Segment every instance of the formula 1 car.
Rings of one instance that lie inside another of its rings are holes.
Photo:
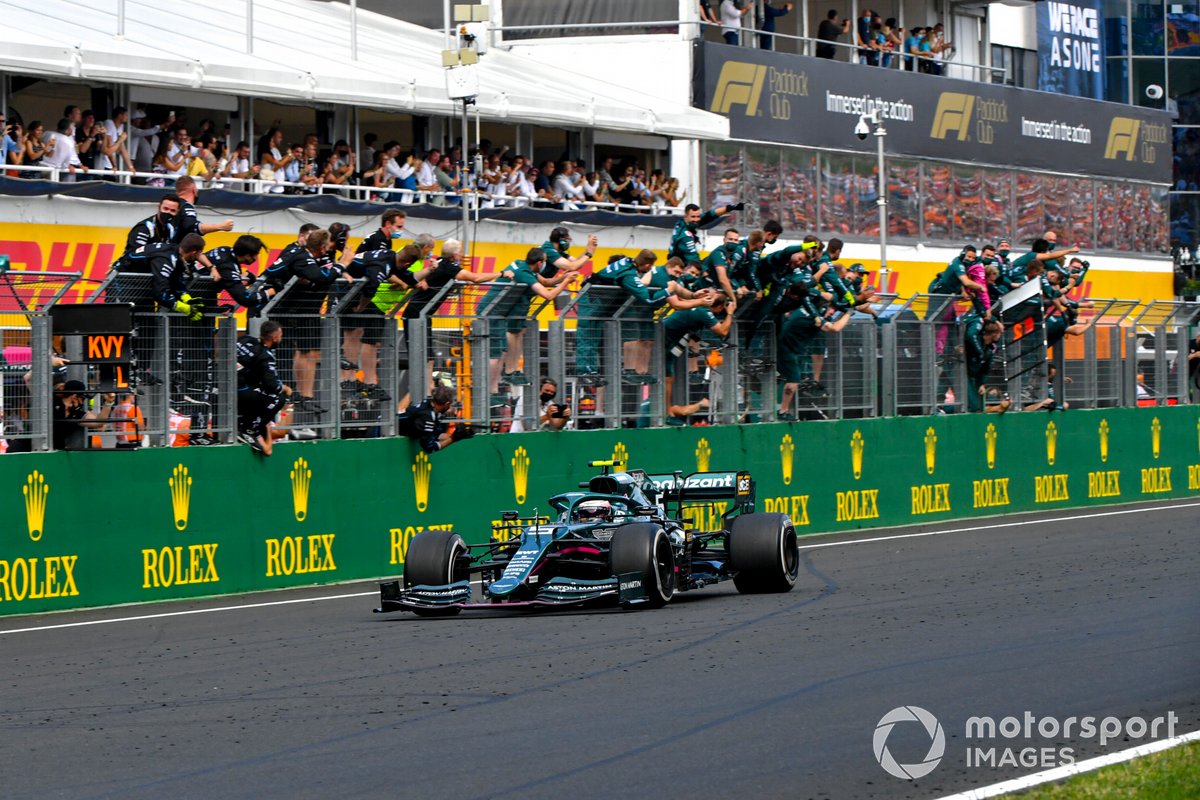
[[[487,544],[469,545],[453,531],[423,531],[409,545],[403,579],[381,583],[381,612],[408,610],[422,616],[450,616],[464,609],[577,605],[608,602],[631,608],[664,606],[677,593],[732,579],[741,593],[788,592],[796,583],[800,563],[797,534],[787,514],[754,512],[755,483],[747,471],[652,475],[640,470],[612,471],[620,462],[600,461],[588,464],[604,470],[574,490],[549,499],[555,516],[520,517],[516,512],[505,512]],[[474,602],[473,581],[482,584],[482,602]]]

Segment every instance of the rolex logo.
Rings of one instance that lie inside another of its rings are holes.
[[[695,450],[695,454],[697,461],[697,471],[701,472],[705,472],[709,471],[709,467],[711,454],[709,443],[706,438],[701,438],[699,441]]]
[[[780,447],[783,483],[788,486],[792,481],[793,473],[794,453],[795,449],[793,440],[790,434],[785,434],[782,439]]]
[[[1100,457],[1102,462],[1107,462],[1109,446],[1109,426],[1106,419],[1102,419],[1099,428],[1099,435]]]
[[[43,536],[46,506],[46,498],[50,488],[42,474],[35,469],[28,475],[26,484],[23,489],[28,532],[31,540],[36,541],[40,540]]]
[[[925,446],[925,460],[927,473],[931,475],[934,473],[936,466],[936,450],[937,436],[934,427],[929,427],[926,432],[924,440]]]
[[[186,466],[180,464],[173,471],[172,476],[168,482],[170,487],[173,516],[177,530],[181,531],[185,530],[188,524],[192,479]]]
[[[527,487],[530,459],[525,448],[521,446],[515,450],[512,462],[515,497],[518,504],[524,504],[527,496]]]
[[[856,480],[860,479],[862,473],[863,461],[863,452],[865,444],[862,434],[859,430],[855,430],[851,438],[852,465],[853,475]]]
[[[290,474],[292,488],[294,511],[297,521],[303,521],[307,518],[308,503],[312,474],[307,461],[303,458],[298,458],[294,463],[293,468]]]
[[[1152,421],[1151,427],[1152,437],[1152,454],[1154,459],[1158,459],[1160,455],[1161,441],[1161,431],[1162,427],[1159,419],[1156,416]]]
[[[996,445],[998,434],[994,423],[988,423],[985,434],[987,467],[992,470],[995,466],[996,458]]]
[[[1056,457],[1057,427],[1054,422],[1049,422],[1045,431],[1047,446],[1047,457],[1048,465],[1054,466]]]
[[[613,471],[625,471],[629,458],[626,447],[622,442],[618,442],[615,447],[611,455],[611,459],[614,463]]]
[[[428,502],[432,465],[426,453],[422,451],[417,453],[412,469],[414,477],[414,484],[417,510],[422,513],[428,508]]]

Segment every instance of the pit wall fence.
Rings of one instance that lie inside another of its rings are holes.
[[[757,482],[758,510],[789,513],[802,535],[982,516],[1184,497],[1200,492],[1200,408],[1182,406],[997,415],[986,414],[679,428],[549,432],[480,436],[428,456],[406,438],[281,444],[267,460],[240,446],[8,455],[0,458],[0,616],[257,591],[399,575],[411,539],[422,530],[453,528],[472,543],[487,542],[505,509],[527,516],[548,511],[546,499],[595,474],[588,460],[616,459],[648,472],[750,470]],[[720,504],[696,512],[703,527],[719,527]]]

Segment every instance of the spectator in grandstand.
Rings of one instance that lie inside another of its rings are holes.
[[[729,213],[742,210],[745,203],[738,202],[725,205],[702,213],[699,205],[687,204],[683,217],[675,225],[668,248],[668,257],[679,257],[685,265],[695,261],[701,261],[699,247],[700,241],[698,229],[710,225]]]
[[[543,379],[539,395],[540,409],[538,426],[540,430],[562,430],[568,425],[571,415],[571,410],[568,404],[557,401],[558,385],[553,379]]]
[[[177,179],[175,183],[175,194],[179,199],[175,234],[173,241],[179,242],[186,234],[195,233],[205,235],[215,232],[228,232],[233,230],[234,226],[233,220],[228,218],[219,223],[200,223],[194,206],[197,196],[197,188],[195,179],[189,176],[184,176]]]
[[[252,162],[250,156],[250,147],[247,141],[239,141],[228,162],[226,167],[221,176],[246,180],[257,178],[261,168],[259,164]]]
[[[832,9],[827,12],[826,19],[822,21],[818,29],[817,37],[820,41],[815,52],[817,57],[827,59],[835,59],[837,55],[837,47],[832,43],[837,42],[840,36],[850,33],[850,19],[840,20],[837,10]]]
[[[356,170],[356,162],[355,155],[350,149],[348,143],[344,140],[339,140],[335,143],[333,152],[322,170],[322,181],[327,184],[342,185],[348,184]]]
[[[434,172],[440,194],[432,199],[433,205],[444,205],[459,202],[453,198],[446,198],[446,194],[458,191],[461,184],[455,164],[448,155],[443,155],[440,160]]]
[[[198,148],[193,146],[191,137],[185,127],[179,127],[174,132],[172,139],[167,151],[167,157],[171,165],[179,165],[173,169],[171,174],[182,176],[188,173],[192,158],[198,154]]]
[[[575,181],[577,177],[575,164],[570,160],[565,160],[561,162],[559,171],[554,182],[554,194],[562,198],[562,206],[564,210],[577,210],[582,207],[574,203],[587,200],[586,192],[582,185],[577,185]]]
[[[59,180],[66,182],[75,181],[77,169],[84,170],[77,153],[73,130],[73,125],[68,118],[64,118],[59,121],[56,131],[46,134],[46,153],[43,158],[43,165],[56,168],[60,171]]]
[[[44,124],[37,120],[33,120],[19,142],[21,146],[21,155],[13,162],[29,167],[42,166],[42,161],[46,151],[46,147],[43,138],[45,134]],[[48,177],[40,172],[24,172],[21,177],[41,179]]]
[[[792,2],[786,2],[778,6],[767,2],[762,5],[762,19],[759,27],[762,32],[759,36],[760,48],[766,50],[773,50],[773,34],[776,29],[776,18],[789,14],[795,6]]]
[[[118,106],[113,109],[112,117],[103,123],[105,137],[105,141],[100,153],[97,157],[96,169],[125,170],[131,170],[132,164],[128,150],[128,133],[125,129],[128,118],[128,110],[122,106]],[[106,180],[115,180],[113,176],[106,176]]]
[[[561,198],[555,191],[554,181],[555,165],[553,161],[547,160],[542,163],[535,176],[531,170],[531,175],[534,179],[534,187],[537,197],[534,205],[540,207],[550,207],[557,203]]]
[[[399,434],[417,441],[425,452],[432,453],[445,448],[456,442],[473,436],[473,430],[469,425],[462,423],[456,424],[453,431],[449,431],[449,424],[444,421],[448,417],[456,399],[454,389],[438,383],[433,389],[429,398],[416,406],[410,406],[398,416],[397,429]]]
[[[441,152],[435,148],[427,153],[425,158],[420,164],[417,170],[416,179],[418,190],[422,192],[436,192],[441,191],[436,176],[437,166],[441,159]]]
[[[910,30],[909,34],[905,39],[903,49],[904,54],[902,60],[903,68],[907,71],[916,71],[921,54],[921,43],[924,37],[926,28],[922,27],[915,27]]]
[[[861,64],[879,66],[879,52],[871,29],[874,15],[870,9],[863,9],[859,15],[856,25],[857,44],[859,48],[859,60]]]
[[[161,125],[149,125],[145,111],[139,109],[133,111],[130,115],[130,126],[129,130],[130,138],[129,148],[134,169],[138,172],[146,173],[151,171],[154,157],[157,152],[159,140],[159,132],[170,126],[174,119],[172,115]]]
[[[297,184],[301,182],[304,159],[304,145],[297,143],[291,143],[288,149],[288,155],[283,164],[282,169],[276,168],[275,177],[277,183]],[[301,188],[292,185],[284,187],[279,187],[279,191],[289,194],[301,194]]]
[[[272,455],[273,442],[269,426],[293,395],[292,389],[279,379],[275,352],[283,337],[282,326],[276,321],[269,320],[262,323],[258,338],[248,334],[240,337],[237,343],[237,396],[239,439],[264,456]]]
[[[158,147],[152,161],[151,172],[165,177],[150,179],[149,185],[157,187],[165,187],[167,179],[165,176],[178,176],[187,172],[187,158],[186,154],[173,149],[174,143],[172,139],[165,137],[160,137]],[[170,154],[176,152],[175,157]]]
[[[376,151],[375,144],[378,140],[377,134],[368,131],[363,138],[362,163],[366,164],[370,164],[374,162],[374,158]]]
[[[302,155],[299,164],[299,181],[305,186],[300,192],[308,194],[316,194],[323,181],[323,170],[318,161],[318,146],[314,141],[305,144],[301,150]]]
[[[754,4],[746,0],[722,0],[720,4],[720,10],[722,30],[722,35],[726,43],[732,45],[738,45],[742,24],[742,19],[753,9]]]
[[[82,112],[81,120],[76,126],[75,131],[76,145],[82,165],[90,170],[95,168],[96,161],[104,142],[104,129],[96,120],[94,113],[90,109]]]

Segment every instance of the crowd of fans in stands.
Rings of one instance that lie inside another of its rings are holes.
[[[342,138],[330,145],[311,132],[297,142],[286,142],[279,119],[253,144],[241,140],[233,146],[228,125],[220,133],[211,120],[203,120],[193,129],[173,111],[153,125],[144,111],[116,107],[109,120],[97,121],[93,112],[71,105],[51,132],[39,121],[7,124],[0,145],[4,163],[10,167],[40,167],[57,169],[60,181],[72,181],[95,170],[102,179],[113,179],[112,171],[139,173],[136,183],[166,187],[179,177],[190,176],[206,187],[219,188],[247,181],[258,191],[295,194],[317,193],[332,187],[366,187],[369,198],[392,203],[429,202],[436,205],[459,204],[465,194],[474,196],[482,207],[527,206],[575,210],[590,204],[607,204],[661,211],[679,206],[683,198],[678,180],[657,169],[648,172],[637,163],[606,158],[593,170],[578,159],[547,160],[534,164],[530,158],[484,141],[464,154],[457,144],[447,152],[406,150],[394,139],[381,143],[374,132],[364,135],[361,164],[352,145]],[[47,178],[47,170],[10,170],[10,174],[34,178]]]

